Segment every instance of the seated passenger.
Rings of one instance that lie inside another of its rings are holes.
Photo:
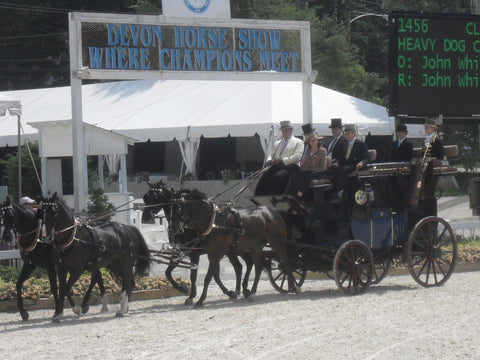
[[[403,124],[398,124],[395,131],[397,140],[394,141],[392,145],[391,160],[394,161],[403,161],[408,162],[412,160],[413,154],[413,145],[407,138],[408,131],[407,126]]]
[[[280,129],[282,132],[282,139],[277,141],[274,145],[272,151],[269,155],[265,164],[267,166],[272,165],[260,179],[255,190],[255,195],[266,195],[283,194],[288,183],[290,175],[299,170],[299,164],[303,153],[304,147],[303,141],[293,136],[293,128],[290,121],[286,120],[280,122]]]
[[[340,201],[345,185],[348,174],[353,171],[361,170],[367,164],[368,158],[368,148],[364,142],[356,138],[356,126],[353,124],[346,124],[344,127],[344,136],[346,140],[343,149],[343,155],[338,161],[338,166],[333,168],[333,188],[335,192],[333,198],[329,201],[335,203]]]
[[[306,147],[300,163],[300,171],[292,174],[285,193],[293,195],[304,200],[308,200],[305,196],[310,186],[311,180],[319,176],[318,172],[322,172],[326,170],[327,156],[327,151],[323,144],[319,141],[324,138],[319,136],[315,131],[310,124],[306,124],[302,126],[304,132]]]

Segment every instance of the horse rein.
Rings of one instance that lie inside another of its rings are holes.
[[[52,242],[54,246],[62,251],[66,250],[66,249],[72,245],[75,240],[79,240],[75,237],[77,232],[78,226],[81,225],[81,222],[77,221],[76,217],[72,216],[73,220],[73,225],[67,227],[63,229],[57,231],[53,231],[52,236]],[[59,244],[55,242],[55,237],[64,233],[68,231],[73,230],[70,237],[65,243]],[[47,202],[41,205],[43,206],[58,209],[58,206],[56,202]],[[56,218],[57,214],[56,213],[53,223],[53,228],[55,228],[56,222]]]

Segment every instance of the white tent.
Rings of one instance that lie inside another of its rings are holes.
[[[272,132],[272,126],[276,128],[281,120],[292,120],[295,135],[301,135],[302,115],[302,82],[264,81],[234,81],[140,80],[82,85],[84,122],[131,137],[140,141],[170,141],[175,138],[180,142],[182,154],[187,167],[192,170],[200,137],[239,137],[259,135],[265,151]],[[394,119],[387,116],[386,108],[313,84],[312,95],[314,126],[320,134],[329,135],[330,118],[342,118],[344,123],[357,123],[361,135],[391,135],[394,131]],[[26,123],[46,121],[71,120],[71,87],[62,87],[5,92],[10,96],[20,99],[25,107],[23,119]],[[0,121],[0,146],[16,145],[16,120],[8,117]],[[37,130],[26,124],[25,133],[28,138],[35,138]]]
[[[6,112],[8,111],[10,115],[16,116],[20,116],[22,112],[21,108],[21,104],[20,100],[14,99],[11,98],[3,94],[0,94],[0,116],[4,116],[8,113]]]

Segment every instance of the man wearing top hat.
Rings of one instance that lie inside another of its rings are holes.
[[[440,163],[444,156],[444,148],[442,140],[439,137],[437,131],[437,123],[435,118],[426,118],[424,126],[426,135],[423,148],[422,149],[422,163],[416,167],[414,184],[415,185],[410,198],[410,205],[414,206],[418,205],[419,199],[425,200],[428,199],[430,200],[435,198],[435,190],[438,179],[438,175],[432,175],[434,163]]]
[[[339,165],[338,167],[334,168],[334,175],[332,184],[334,189],[336,192],[330,202],[336,202],[341,199],[343,190],[345,187],[347,176],[352,171],[361,170],[367,164],[368,158],[368,149],[366,143],[356,138],[356,128],[355,124],[346,124],[344,127],[344,136],[345,140],[341,157],[338,159]]]
[[[304,146],[303,141],[293,136],[293,128],[289,120],[280,121],[280,129],[282,133],[282,138],[275,143],[272,150],[267,159],[265,165],[271,165],[271,167],[262,177],[258,183],[255,191],[255,195],[264,195],[283,194],[291,174],[299,170],[299,165],[303,154]]]
[[[426,158],[434,158],[440,160],[442,160],[444,156],[444,148],[442,140],[439,137],[437,133],[437,123],[435,118],[427,118],[424,125],[426,137],[425,138],[425,143],[423,149],[425,155],[426,151]]]
[[[327,146],[327,153],[328,161],[330,165],[334,164],[338,164],[339,160],[343,155],[343,148],[346,141],[343,135],[343,127],[341,118],[333,118],[329,127],[331,130],[332,136],[331,140]]]
[[[395,131],[396,135],[396,140],[392,143],[391,161],[401,161],[408,162],[412,160],[413,154],[413,145],[407,138],[408,131],[406,124],[398,124]]]

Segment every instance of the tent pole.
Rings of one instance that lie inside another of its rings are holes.
[[[20,115],[17,115],[18,129],[18,140],[17,138],[18,144],[18,152],[17,156],[18,166],[18,199],[19,201],[22,196],[22,171],[21,166],[22,162],[21,157],[21,144],[22,146],[21,137],[21,120]]]

